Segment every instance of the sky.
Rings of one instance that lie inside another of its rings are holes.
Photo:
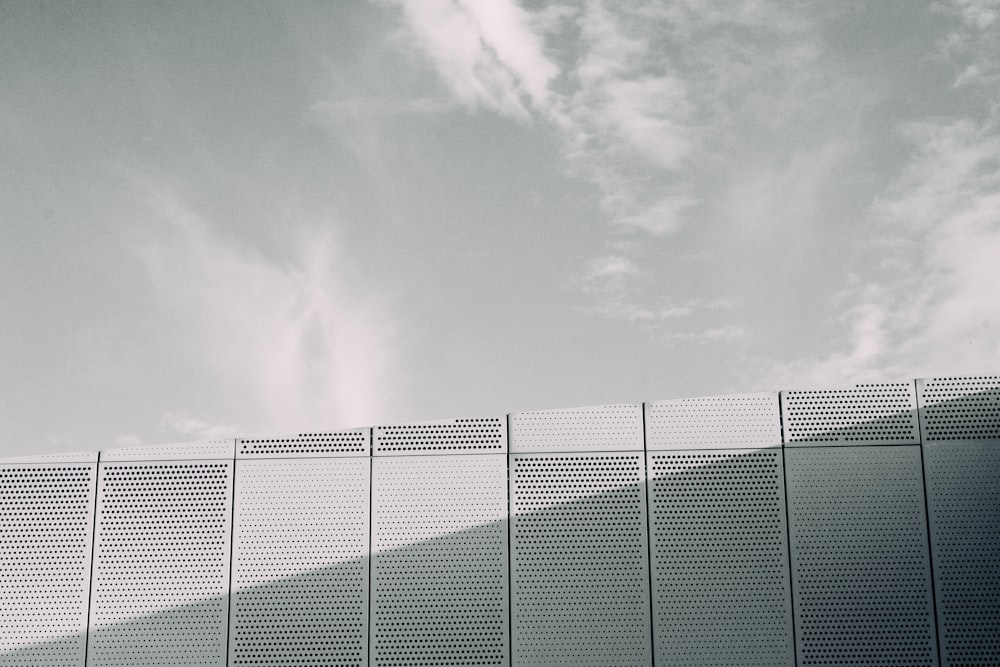
[[[551,2],[504,0],[359,0],[355,2],[0,3],[0,457],[240,436],[293,433],[554,408],[1000,372],[1000,0],[872,1],[662,0]]]

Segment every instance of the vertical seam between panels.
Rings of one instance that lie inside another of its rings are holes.
[[[88,594],[87,609],[84,628],[85,639],[84,646],[84,656],[83,665],[86,667],[88,659],[89,647],[89,637],[91,630],[90,614],[94,591],[95,562],[96,554],[97,528],[98,517],[97,514],[97,508],[99,492],[100,454],[98,451],[98,458],[94,468],[94,506],[91,545],[90,575],[88,581]]]
[[[928,471],[925,459],[924,444],[921,422],[921,407],[920,393],[914,379],[914,393],[916,409],[916,418],[922,477],[922,486],[925,514],[925,523],[927,542],[928,563],[930,578],[930,587],[934,635],[938,665],[943,665],[942,640],[938,615],[938,605],[936,597],[936,579],[934,566],[933,543],[928,492]]]
[[[373,537],[375,516],[374,511],[374,436],[376,427],[371,427],[369,431],[369,449],[368,456],[369,478],[369,491],[368,514],[369,524],[368,547],[368,579],[367,594],[368,600],[367,649],[367,664],[371,667],[375,664],[373,635],[374,629],[374,606],[373,591],[375,560]]]
[[[649,615],[650,659],[652,667],[656,667],[656,645],[654,627],[654,606],[653,602],[654,584],[652,550],[651,509],[650,496],[650,482],[648,466],[647,436],[646,425],[646,404],[642,403],[640,408],[642,420],[642,436],[643,444],[642,453],[643,475],[643,492],[644,507],[646,514],[645,528],[647,544],[647,570],[649,585],[648,591],[649,607]]]
[[[788,571],[788,578],[791,606],[791,619],[792,643],[794,663],[798,667],[798,651],[796,627],[797,620],[795,611],[796,603],[796,592],[794,588],[794,566],[792,558],[792,548],[791,525],[789,505],[790,499],[786,457],[787,452],[783,416],[783,394],[779,392],[778,397],[779,404],[778,409],[782,443],[781,450],[782,474],[784,483],[784,504],[786,524]]]
[[[228,665],[230,661],[230,651],[231,631],[234,601],[233,580],[233,570],[235,566],[234,552],[235,546],[235,508],[237,496],[236,485],[236,444],[234,440],[233,465],[231,475],[232,482],[231,493],[231,514],[229,559],[230,563],[228,584],[226,595],[228,601],[227,612],[225,651],[225,664]]]
[[[507,509],[507,567],[508,583],[507,587],[508,597],[508,664],[513,667],[513,563],[512,546],[513,516],[511,504],[511,487],[512,481],[511,464],[512,458],[511,451],[512,434],[510,413],[506,415],[507,438],[507,452],[504,457],[506,474],[505,478]]]

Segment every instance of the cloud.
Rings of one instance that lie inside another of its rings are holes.
[[[529,14],[513,2],[502,0],[494,2],[474,2],[467,0],[406,0],[399,3],[415,45],[431,62],[454,97],[467,108],[488,110],[523,121],[531,119],[531,108],[542,109],[548,107],[549,83],[557,72],[556,67],[544,56],[542,40],[533,30]]]
[[[161,417],[159,426],[176,435],[193,440],[210,440],[235,437],[241,435],[239,427],[228,424],[215,424],[193,418],[189,415],[167,412]]]
[[[1000,117],[995,113],[983,123],[967,119],[905,124],[902,130],[915,147],[914,155],[885,194],[873,205],[873,216],[881,226],[882,276],[855,285],[847,294],[838,295],[845,313],[841,319],[847,330],[840,351],[775,365],[767,374],[773,386],[782,386],[797,377],[795,384],[833,385],[877,379],[1000,372],[1000,304],[996,297],[996,285],[1000,284],[1000,149]]]
[[[142,199],[158,221],[138,250],[166,316],[186,337],[183,349],[168,352],[187,355],[189,364],[206,369],[206,376],[191,381],[208,384],[207,391],[231,399],[240,406],[233,414],[206,414],[200,406],[183,404],[166,410],[159,426],[186,436],[201,438],[241,430],[284,431],[353,426],[378,421],[393,396],[389,373],[395,369],[393,321],[387,303],[366,286],[329,227],[288,233],[299,238],[290,256],[279,260],[212,233],[206,220],[169,191],[148,186]]]

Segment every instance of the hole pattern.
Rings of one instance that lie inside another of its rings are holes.
[[[389,457],[373,460],[373,515],[372,640],[371,663],[377,666],[476,665],[509,665],[506,497],[506,459],[505,455],[464,457]]]
[[[912,383],[858,384],[855,389],[792,391],[782,392],[782,413],[786,443],[859,444],[916,444],[920,443],[917,427],[915,393]]]
[[[89,594],[96,472],[96,464],[84,465],[47,464],[43,465],[0,465],[0,612],[0,664],[12,667],[31,665],[83,665],[86,619]]]
[[[366,456],[369,455],[370,429],[356,429],[329,433],[305,433],[292,436],[268,438],[246,439],[237,439],[237,458],[260,458],[279,457],[284,458],[303,457]]]
[[[501,418],[468,418],[408,425],[388,426],[376,427],[374,431],[373,454],[378,455],[407,454],[442,454],[462,452],[469,453],[506,453],[507,436],[505,420]]]
[[[601,454],[511,455],[511,499],[512,597],[513,611],[512,648],[516,665],[651,665],[648,564],[643,453],[629,454]]]
[[[625,451],[643,450],[642,415],[640,405],[606,405],[596,407],[526,412],[510,416],[511,432],[510,451],[518,453],[538,451],[545,452],[574,451]]]
[[[919,446],[903,447],[881,447],[792,449],[785,452],[793,586],[795,593],[796,636],[799,665],[937,665],[921,463]]]
[[[921,432],[925,442],[977,439],[1000,439],[1000,375],[959,378],[936,378],[916,381],[920,408]]]
[[[653,574],[654,641],[656,664],[717,666],[721,664],[773,666],[794,664],[794,653],[781,449],[721,453],[692,451],[681,454],[648,454],[651,547]]]
[[[102,450],[100,457],[101,462],[121,461],[178,460],[233,459],[235,451],[235,441],[232,439],[189,442]]]
[[[88,667],[112,666],[123,667],[166,665],[216,665],[225,664],[231,529],[233,462],[100,463],[91,614],[88,656]]]
[[[230,615],[230,665],[300,665],[359,666],[368,664],[368,567],[370,458],[368,459],[241,461],[237,462],[232,582],[234,590]]]
[[[949,444],[929,445],[924,448],[933,558],[937,596],[936,600],[943,662],[950,667],[1000,665],[1000,482],[1000,446],[994,444]]]
[[[662,401],[646,404],[647,450],[667,450],[723,448],[771,447],[781,443],[780,422],[777,393],[756,393]]]
[[[81,463],[96,463],[98,460],[98,451],[78,451],[76,452],[59,453],[40,455],[33,455],[0,459],[0,465],[15,463],[56,463],[60,462]]]

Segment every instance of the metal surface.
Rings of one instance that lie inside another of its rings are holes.
[[[99,454],[99,451],[79,451],[77,452],[57,453],[53,454],[21,456],[0,459],[0,465],[15,463],[57,463],[61,462],[76,463],[97,463]]]
[[[90,581],[97,463],[73,464],[0,464],[0,665],[7,667],[40,665],[83,667],[85,657],[86,626]]]
[[[506,419],[499,417],[488,417],[433,421],[402,425],[378,426],[373,429],[373,456],[414,455],[431,455],[469,453],[507,453],[507,438]]]
[[[785,444],[790,447],[803,446],[905,444],[919,444],[914,386],[912,382],[862,384],[850,389],[781,391],[781,405]]]
[[[327,433],[304,433],[294,435],[240,439],[236,440],[236,459],[281,458],[340,457],[368,456],[370,452],[371,431],[368,427]]]
[[[506,457],[502,455],[478,455],[474,456],[386,457],[373,459],[372,517],[371,664],[377,666],[472,665],[509,665],[508,555],[506,477]]]
[[[917,446],[889,447],[829,447],[785,450],[785,458],[798,665],[937,665],[928,543],[920,453]]]
[[[795,664],[782,459],[781,448],[775,449],[647,453],[647,459],[653,592],[653,631],[656,665],[731,665],[768,667]]]
[[[150,667],[162,665],[225,665],[234,461],[100,463],[87,667]]]
[[[556,410],[537,411],[517,413],[510,416],[510,453],[605,451],[643,451],[642,408],[640,404],[620,404]]]
[[[645,404],[646,450],[734,449],[781,446],[781,427],[777,392],[741,394],[660,401]]]
[[[368,626],[370,458],[237,461],[236,468],[234,530],[229,647],[229,665],[299,665],[362,666],[368,663]]]
[[[1000,439],[1000,376],[978,376],[970,377],[917,379],[917,395],[920,407],[920,427],[924,442]]]
[[[989,442],[924,444],[924,457],[935,581],[938,623],[943,664],[948,667],[1000,665],[1000,439]],[[972,430],[975,436],[982,431]]]
[[[150,461],[161,460],[166,461],[181,460],[230,459],[234,458],[235,448],[235,439],[217,439],[210,440],[121,448],[101,451],[100,462],[123,461]]]
[[[649,577],[643,453],[608,453],[604,454],[511,454],[510,461],[512,592],[512,649],[514,665],[651,665]]]

